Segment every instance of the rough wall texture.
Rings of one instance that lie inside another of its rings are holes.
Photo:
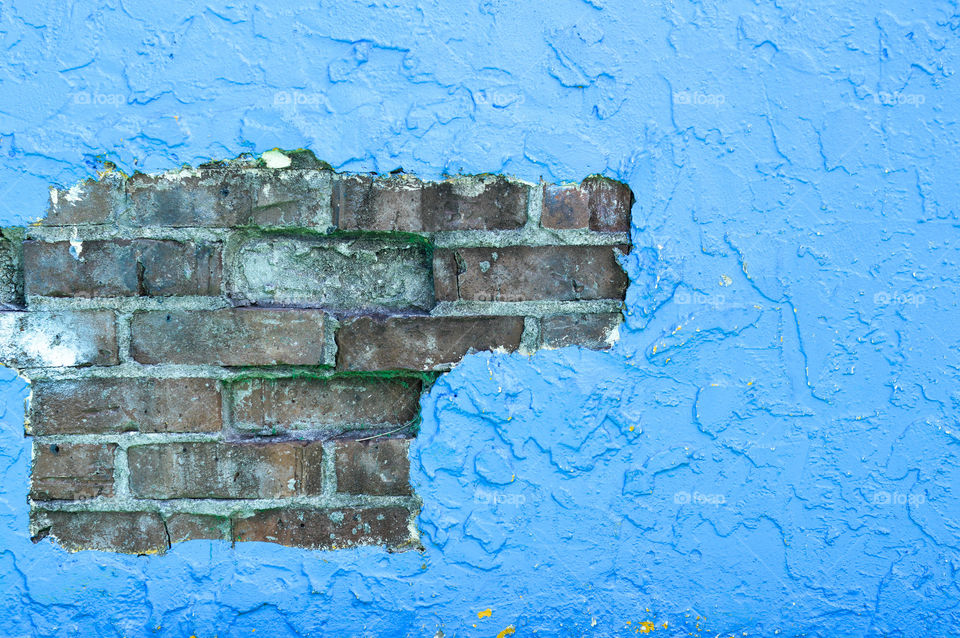
[[[474,351],[524,352],[565,345],[607,348],[616,340],[627,279],[618,261],[626,257],[632,193],[622,184],[599,176],[567,186],[529,184],[490,175],[427,182],[405,175],[374,177],[335,173],[305,152],[288,155],[275,150],[264,157],[289,166],[273,169],[252,158],[157,176],[108,174],[68,190],[52,190],[47,222],[39,226],[4,231],[0,244],[5,260],[4,298],[24,305],[0,313],[0,359],[33,383],[26,432],[34,436],[30,497],[33,540],[50,537],[69,550],[91,549],[144,554],[164,552],[173,543],[191,540],[264,541],[318,550],[377,544],[399,549],[419,547],[415,516],[420,508],[409,487],[408,439],[417,433],[420,393],[440,374]]]
[[[521,355],[470,355],[423,399],[421,431],[410,447],[411,483],[424,504],[419,518],[425,552],[386,554],[378,547],[324,553],[260,543],[185,542],[158,557],[66,552],[49,541],[29,542],[29,443],[21,436],[28,385],[4,371],[0,473],[0,615],[8,635],[335,635],[492,636],[512,625],[517,635],[632,636],[653,626],[655,635],[940,636],[959,627],[957,462],[958,230],[958,9],[951,1],[697,2],[561,1],[534,5],[499,1],[398,3],[166,3],[127,0],[122,3],[7,3],[0,14],[4,52],[0,98],[0,218],[4,226],[24,225],[43,212],[50,182],[66,187],[92,174],[103,153],[127,172],[155,172],[275,148],[309,148],[342,171],[406,171],[431,180],[445,173],[503,173],[529,181],[563,182],[598,173],[627,182],[638,198],[632,214],[626,318],[618,345],[603,354],[572,348]]]

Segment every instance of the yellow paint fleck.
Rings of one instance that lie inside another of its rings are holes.
[[[631,426],[633,425],[629,426],[629,431],[631,431],[631,432],[635,430],[635,426]]]
[[[488,608],[484,610],[477,613],[478,618],[483,619],[481,618],[486,618],[491,617],[492,613],[492,608]]]
[[[515,629],[512,625],[508,626],[499,633],[496,638],[505,638],[505,636],[511,635],[515,634]]]
[[[642,621],[640,624],[640,633],[645,633],[643,634],[649,633],[655,630],[655,626],[653,622],[649,621]]]

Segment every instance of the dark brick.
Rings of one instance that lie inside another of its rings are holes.
[[[174,498],[277,498],[320,493],[322,476],[322,446],[318,443],[248,443],[236,444],[209,442],[192,442],[188,443],[166,443],[131,446],[127,449],[131,492],[137,498],[169,499]]]
[[[435,296],[436,301],[454,301],[460,298],[457,286],[457,281],[460,267],[456,259],[455,251],[447,249],[435,249],[433,256],[433,272]]]
[[[541,225],[546,228],[561,229],[588,228],[593,231],[612,232],[628,232],[630,227],[630,219],[633,196],[628,185],[601,177],[593,177],[585,180],[579,185],[549,185],[545,187],[543,209],[541,215]]]
[[[33,462],[31,478],[31,498],[35,500],[78,500],[113,495],[113,478],[115,444],[51,444],[35,443],[33,449]]]
[[[333,224],[330,209],[330,197],[333,173],[329,170],[304,170],[291,168],[283,170],[258,170],[249,172],[249,178],[254,184],[253,197],[250,224],[259,227],[318,227],[325,230]]]
[[[610,347],[608,339],[621,323],[621,313],[601,313],[595,314],[555,315],[542,318],[541,324],[541,337],[544,347],[556,348],[575,345],[590,349],[605,349]]]
[[[196,244],[192,242],[182,242],[151,240],[141,240],[137,242],[138,258],[141,270],[140,294],[148,296],[170,296],[185,295],[216,296],[221,294],[222,260],[219,245]]]
[[[360,545],[386,545],[394,548],[412,540],[409,528],[410,511],[399,507],[358,509],[350,508],[324,509],[278,509],[261,511],[249,517],[234,519],[234,535],[236,541],[254,541],[279,543],[283,545],[315,549],[345,548]]]
[[[24,228],[0,228],[0,309],[9,308],[21,308],[24,304],[23,267],[23,248]]]
[[[131,323],[131,354],[137,362],[149,364],[168,363],[237,366],[286,364],[295,365],[333,365],[335,352],[331,344],[333,324],[322,311],[279,309],[226,309],[211,311],[155,311],[135,313]]]
[[[140,554],[150,554],[163,553],[168,547],[167,535],[162,520],[158,514],[151,512],[114,512],[80,511],[76,512],[41,510],[31,512],[31,527],[37,540],[48,535],[69,551],[93,550]]]
[[[352,494],[385,495],[411,495],[409,480],[408,440],[397,438],[379,438],[366,441],[339,441],[336,446],[335,460],[338,492]]]
[[[337,334],[338,365],[341,369],[365,371],[406,369],[423,371],[439,369],[458,362],[471,350],[481,351],[499,349],[514,351],[519,345],[524,323],[523,317],[397,317],[383,318],[361,317],[343,323]]]
[[[108,173],[98,180],[88,179],[67,190],[59,189],[50,189],[50,206],[43,224],[47,226],[68,226],[86,224],[99,225],[113,223],[117,213],[125,206],[124,179],[117,173]]]
[[[85,378],[77,380],[40,380],[32,382],[32,394],[29,422],[34,435],[111,433],[132,431],[147,432],[218,432],[222,427],[220,395],[216,381],[208,379],[182,378],[161,379],[147,378]]]
[[[615,247],[626,252],[627,246],[543,246],[539,247],[514,246],[498,248],[473,248],[437,249],[433,257],[440,265],[439,272],[434,270],[438,288],[447,292],[455,289],[461,300],[488,301],[563,300],[623,299],[629,280],[617,261]],[[453,282],[443,279],[450,275],[449,261],[451,252],[458,266],[457,278]]]
[[[245,430],[272,430],[341,429],[405,424],[410,422],[418,415],[421,384],[419,379],[385,379],[374,377],[325,378],[252,379],[238,382],[231,386],[233,401],[232,415],[235,427]]]
[[[116,365],[118,361],[118,351],[113,311],[78,311],[72,312],[0,312],[0,363],[18,367],[63,367],[97,365]]]
[[[426,232],[436,231],[514,229],[522,227],[526,221],[527,189],[525,185],[497,176],[462,177],[441,182],[423,182],[407,176],[372,178],[364,176],[344,176],[337,177],[333,190],[333,209],[335,222],[339,229]]]
[[[165,522],[170,544],[192,540],[230,540],[231,532],[231,522],[229,518],[223,517],[182,513],[177,513],[169,517]]]

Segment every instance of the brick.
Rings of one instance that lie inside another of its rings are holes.
[[[475,248],[437,249],[433,259],[441,265],[435,271],[438,287],[446,296],[437,298],[445,300],[506,301],[547,300],[569,301],[603,299],[623,299],[629,280],[617,261],[615,250],[626,251],[626,246],[513,246],[497,248]],[[458,267],[456,281],[449,281],[451,252]],[[456,298],[450,294],[456,290]]]
[[[47,226],[68,226],[88,224],[99,225],[114,223],[118,212],[125,206],[125,181],[119,173],[108,173],[98,180],[88,179],[66,190],[50,188],[50,205],[43,224]]]
[[[135,313],[131,323],[131,354],[137,362],[148,364],[171,363],[234,366],[269,365],[334,365],[335,350],[331,342],[334,324],[322,311],[281,309],[227,309],[210,311],[152,311]]]
[[[379,508],[295,509],[278,509],[261,511],[247,518],[234,519],[234,536],[236,541],[254,541],[279,543],[283,545],[314,549],[342,548],[363,545],[386,545],[394,548],[412,540],[409,528],[410,511],[399,507],[383,507]]]
[[[219,247],[160,240],[136,240],[98,241],[83,241],[74,247],[68,242],[52,242],[28,241],[24,243],[25,286],[27,295],[62,297],[113,297],[122,296],[220,295],[221,260]]]
[[[181,513],[176,513],[166,519],[165,523],[170,544],[192,540],[230,540],[231,532],[231,522],[229,518],[216,516]]]
[[[116,449],[116,444],[51,444],[35,443],[33,449],[33,459],[30,496],[34,500],[78,500],[113,495],[114,454]]]
[[[143,378],[86,378],[75,380],[37,380],[33,382],[29,421],[33,435],[114,433],[125,432],[216,432],[222,428],[220,394],[215,380],[196,378],[173,378],[165,379]]]
[[[113,311],[78,311],[74,312],[0,312],[0,363],[18,367],[66,367],[96,365],[110,366],[118,364],[118,351]]]
[[[24,304],[23,269],[23,247],[24,228],[0,228],[0,309],[9,308],[21,308]]]
[[[68,551],[95,550],[139,554],[150,554],[163,553],[168,547],[167,536],[162,519],[158,514],[151,512],[138,512],[62,511],[40,510],[31,512],[31,527],[36,541],[49,535]]]
[[[175,498],[279,498],[320,493],[322,476],[322,446],[318,443],[238,443],[191,442],[187,443],[164,443],[131,446],[127,449],[131,492],[136,498],[170,499]]]
[[[131,225],[181,227],[291,226],[328,228],[332,222],[330,210],[331,172],[323,170],[301,170],[269,171],[233,166],[226,166],[152,176],[139,174],[128,180],[127,191],[129,208],[124,220]]]
[[[543,208],[541,215],[541,225],[546,228],[557,229],[577,229],[588,228],[593,231],[610,232],[628,232],[630,228],[630,220],[631,210],[634,199],[632,193],[626,184],[601,177],[593,177],[584,180],[580,185],[549,185],[545,187]]]
[[[598,313],[596,314],[552,315],[542,319],[540,332],[543,345],[549,348],[557,348],[574,345],[590,349],[605,349],[610,347],[609,339],[617,329],[621,322],[621,313]]]
[[[384,370],[415,370],[424,371],[442,369],[458,362],[471,350],[516,350],[520,342],[524,321],[522,317],[499,317],[392,317],[386,318],[360,317],[343,323],[337,334],[338,354],[338,367],[345,370],[367,371]]]
[[[461,230],[507,230],[521,228],[526,221],[527,188],[524,184],[493,176],[462,177],[439,182],[422,182],[406,175],[373,178],[365,176],[337,176],[333,189],[333,214],[337,227],[344,230],[371,230],[425,232]]]
[[[414,420],[419,412],[421,385],[420,379],[363,377],[325,378],[250,379],[237,382],[231,385],[233,426],[241,430],[271,431],[278,430],[344,429],[406,424]]]
[[[430,310],[434,305],[431,262],[426,243],[395,240],[362,238],[346,239],[322,238],[288,235],[271,235],[248,240],[230,254],[230,295],[238,303],[307,307],[322,307],[326,309],[374,312],[402,310]]]
[[[335,461],[338,492],[352,494],[383,495],[408,495],[412,493],[409,482],[408,440],[397,438],[379,438],[366,441],[341,441],[336,444]]]

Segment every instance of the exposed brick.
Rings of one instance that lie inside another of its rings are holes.
[[[253,379],[241,381],[231,385],[233,422],[235,427],[242,430],[272,430],[341,429],[405,424],[412,421],[418,413],[421,390],[420,379],[385,379],[374,377],[348,377],[327,379],[315,378]]]
[[[113,480],[115,444],[52,444],[34,443],[33,453],[31,498],[35,500],[76,500],[113,495]]]
[[[20,367],[64,367],[94,365],[116,365],[118,361],[118,351],[113,311],[78,311],[72,312],[0,312],[0,363]]]
[[[99,225],[113,223],[119,210],[125,206],[124,179],[119,173],[108,173],[98,180],[88,179],[68,189],[50,189],[50,205],[43,224],[49,226],[68,226],[86,224]]]
[[[428,232],[436,231],[514,229],[522,227],[526,221],[527,186],[498,176],[461,177],[441,182],[423,182],[407,176],[397,176],[373,178],[364,176],[337,176],[333,191],[333,208],[336,225],[341,229]]]
[[[523,317],[499,317],[395,317],[385,318],[361,317],[345,322],[337,333],[338,365],[341,369],[365,371],[406,369],[423,371],[439,369],[458,362],[472,349],[478,351],[499,349],[514,351],[519,345],[524,323]]]
[[[433,257],[440,267],[434,271],[438,289],[448,295],[455,290],[458,298],[464,300],[490,301],[559,300],[563,301],[623,298],[629,280],[617,261],[615,249],[626,251],[627,246],[543,246],[539,247],[514,246],[497,248],[475,248],[437,249]],[[449,281],[451,252],[458,267],[457,279],[453,282]],[[451,300],[448,296],[437,296],[443,300]]]
[[[316,228],[326,230],[333,225],[330,204],[333,172],[329,170],[312,170],[288,169],[286,170],[257,170],[248,172],[249,178],[253,183],[254,189],[250,224],[259,227],[281,227],[290,226]]]
[[[274,234],[248,240],[231,253],[230,291],[233,298],[242,303],[307,307],[322,307],[329,310],[382,311],[410,309],[429,310],[434,304],[431,264],[426,243],[398,240],[359,238],[322,238]]]
[[[436,301],[454,301],[459,299],[457,284],[460,266],[457,261],[455,251],[447,249],[435,249],[433,257],[433,270],[435,294]]]
[[[332,343],[333,322],[321,311],[281,309],[226,309],[211,311],[155,311],[135,313],[131,323],[131,353],[136,361],[147,364],[168,363],[237,366],[289,364],[294,365],[333,365],[335,353]]]
[[[32,396],[29,422],[34,435],[111,433],[134,431],[145,432],[212,432],[221,430],[221,403],[216,381],[208,379],[182,378],[155,379],[151,378],[87,378],[75,380],[37,380],[32,383]]]
[[[277,498],[321,493],[322,446],[318,443],[244,443],[190,442],[186,443],[166,443],[130,446],[127,451],[130,474],[130,490],[135,497],[164,499],[177,498]]]
[[[408,440],[397,438],[380,438],[367,441],[341,441],[336,444],[335,460],[338,492],[353,494],[384,495],[411,495],[409,480]]]
[[[251,541],[272,542],[284,545],[315,549],[341,548],[362,545],[385,545],[396,547],[409,541],[411,535],[408,526],[410,511],[399,507],[358,509],[350,508],[324,509],[278,509],[261,511],[247,518],[239,518],[234,521],[234,535],[236,541]]]
[[[610,347],[608,340],[621,323],[621,313],[599,313],[597,314],[555,315],[542,318],[541,323],[541,338],[544,346],[554,348],[576,345],[590,349],[604,349]]]
[[[24,243],[25,284],[26,294],[57,297],[106,297],[148,295],[159,296],[182,295],[216,295],[220,294],[221,260],[219,248],[187,242],[149,240],[83,241],[75,248],[68,242],[53,242],[28,241]]]
[[[24,230],[20,228],[0,228],[0,309],[22,307],[24,303],[23,274],[23,244]]]
[[[170,543],[182,542],[192,540],[230,540],[231,522],[229,518],[223,517],[182,513],[177,513],[166,519],[165,523]]]
[[[36,540],[48,535],[56,539],[60,545],[69,551],[91,550],[108,551],[138,554],[152,554],[164,552],[168,547],[167,537],[162,520],[158,514],[151,512],[115,512],[81,511],[74,512],[41,510],[31,512],[31,526]]]
[[[561,229],[588,228],[593,231],[612,232],[628,232],[630,227],[630,218],[633,196],[628,185],[601,177],[593,177],[584,180],[580,185],[549,185],[545,187],[543,209],[541,215],[541,225],[546,228]]]

